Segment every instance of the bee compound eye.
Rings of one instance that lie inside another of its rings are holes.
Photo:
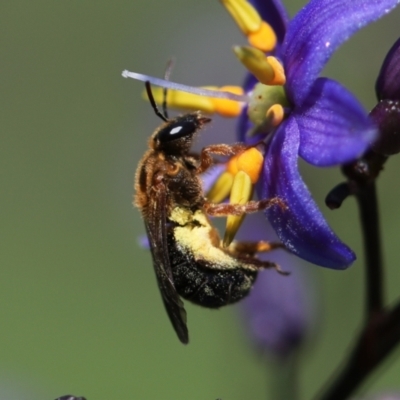
[[[158,132],[157,138],[161,142],[166,142],[175,140],[186,136],[191,135],[195,132],[197,128],[197,124],[191,121],[177,121],[167,126]]]

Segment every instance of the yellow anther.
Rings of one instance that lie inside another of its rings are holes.
[[[283,85],[285,82],[285,77],[283,67],[275,57],[271,56],[266,57],[264,53],[260,50],[252,47],[244,46],[235,46],[233,49],[235,54],[248,70],[262,83],[266,85]]]
[[[266,113],[267,120],[271,122],[269,123],[274,127],[278,126],[282,121],[284,118],[284,110],[281,104],[275,104],[269,108]]]
[[[234,179],[231,192],[230,199],[230,204],[238,204],[242,205],[247,203],[251,199],[253,192],[253,187],[252,182],[250,177],[245,171],[240,171],[235,175]],[[239,228],[243,221],[245,214],[240,215],[242,216],[237,216],[229,215],[227,218],[225,235],[224,236],[223,243],[225,247],[229,246],[236,234]]]
[[[247,36],[252,32],[256,32],[261,28],[262,20],[259,14],[256,10],[248,1],[244,0],[220,0],[230,14],[243,33]]]
[[[242,108],[242,103],[232,100],[217,98],[210,98],[209,100],[213,103],[214,109],[217,113],[225,117],[236,117],[240,115]],[[225,86],[218,89],[219,90],[236,94],[241,95],[245,94],[242,88],[237,86]]]
[[[284,85],[286,82],[286,78],[283,66],[278,60],[278,59],[272,56],[267,56],[266,59],[269,65],[270,65],[274,72],[274,76],[273,80],[268,84],[270,85]]]
[[[234,100],[219,98],[213,98],[185,92],[173,90],[167,90],[167,105],[172,108],[195,111],[199,110],[209,114],[218,113],[225,117],[235,117],[239,115],[242,109],[242,103]],[[201,88],[212,90],[228,92],[239,95],[243,95],[244,93],[243,88],[236,86],[227,86],[219,88],[215,86],[206,86]],[[162,104],[164,96],[163,88],[152,88],[152,92],[155,100],[158,104]],[[146,91],[143,91],[143,98],[148,99]]]
[[[227,164],[226,170],[232,174],[232,175],[236,175],[238,171],[237,160],[238,156],[231,157]]]
[[[269,24],[264,21],[263,20],[260,29],[247,35],[248,40],[251,45],[265,52],[271,52],[275,47],[277,42],[277,38],[275,33],[273,29]]]
[[[180,109],[196,111],[199,110],[211,114],[215,112],[215,107],[211,99],[207,97],[189,93],[179,91],[171,90],[167,90],[167,103],[168,107]],[[154,88],[153,86],[152,91],[155,100],[158,104],[162,104],[164,95],[162,88]],[[146,91],[143,91],[143,98],[148,99]]]
[[[237,157],[237,166],[238,170],[246,173],[250,178],[252,184],[254,185],[258,180],[260,176],[263,163],[264,159],[263,155],[257,148],[253,147],[248,149],[242,153]]]
[[[206,196],[208,201],[215,203],[219,203],[226,199],[229,195],[231,191],[234,179],[234,175],[227,171],[224,171],[218,178]]]
[[[261,152],[255,147],[252,147],[233,157],[228,161],[226,169],[230,174],[235,175],[240,171],[245,172],[250,178],[253,185],[258,181],[260,175],[263,162],[264,158]]]

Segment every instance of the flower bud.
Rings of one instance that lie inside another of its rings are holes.
[[[375,121],[379,128],[379,134],[377,139],[371,146],[375,152],[385,156],[389,156],[400,152],[400,100],[381,100],[370,113],[371,118]]]

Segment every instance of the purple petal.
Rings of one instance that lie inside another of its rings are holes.
[[[376,90],[377,96],[379,100],[385,99],[388,100],[400,100],[400,37],[392,47],[389,51],[384,61],[379,75],[376,84]]]
[[[262,193],[262,198],[280,197],[286,202],[288,209],[284,210],[277,206],[272,207],[266,211],[266,215],[280,239],[291,252],[312,263],[325,267],[336,269],[346,269],[355,259],[355,255],[346,245],[341,242],[328,225],[313,199],[308,189],[299,174],[297,163],[300,134],[295,118],[289,117],[278,129],[269,147],[265,158]]]
[[[378,19],[388,13],[398,4],[400,0],[311,0],[296,16],[290,23],[284,42],[282,51],[286,71],[288,95],[296,105],[300,105],[306,97],[314,81],[335,50],[354,33],[364,26]]]
[[[346,163],[355,159],[365,152],[379,132],[357,99],[345,88],[335,81],[325,78],[318,78],[301,107],[292,114],[297,121],[300,132],[300,142],[299,155],[311,164],[318,166],[329,166]]]
[[[263,20],[269,23],[272,27],[277,35],[279,44],[280,42],[281,44],[285,35],[289,18],[285,8],[280,0],[250,0],[249,2],[255,7],[261,16]]]

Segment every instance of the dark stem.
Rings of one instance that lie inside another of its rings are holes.
[[[363,187],[356,195],[359,207],[364,246],[366,274],[366,314],[367,322],[375,313],[379,313],[382,310],[384,302],[383,295],[383,268],[380,233],[377,196],[375,182]]]
[[[324,400],[346,399],[355,391],[368,375],[386,356],[400,340],[400,321],[398,317],[399,311],[397,310],[400,306],[395,307],[389,314],[383,310],[383,269],[381,249],[377,196],[375,182],[360,186],[355,194],[359,207],[363,236],[366,270],[366,318],[365,325],[355,345],[351,355],[345,366],[341,369],[339,374],[323,395],[317,398]]]

